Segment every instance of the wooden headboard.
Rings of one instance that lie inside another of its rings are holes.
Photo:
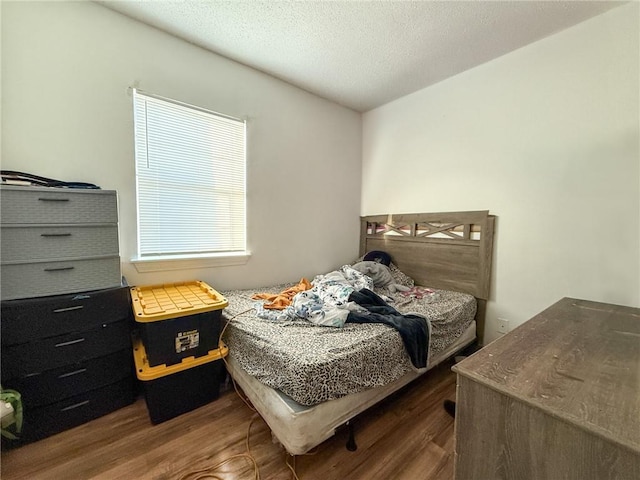
[[[473,295],[478,300],[477,333],[479,344],[483,341],[486,301],[489,297],[495,216],[489,215],[488,211],[469,211],[463,212],[397,214],[374,215],[361,217],[360,256],[372,250],[381,250],[390,254],[395,265],[412,278],[419,285],[435,288],[457,291]]]

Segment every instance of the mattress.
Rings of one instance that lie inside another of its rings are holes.
[[[391,384],[411,372],[417,372],[411,362],[397,331],[383,324],[347,324],[342,328],[316,326],[304,320],[269,321],[256,317],[253,309],[256,301],[250,298],[255,292],[278,293],[292,285],[280,285],[253,290],[223,292],[230,305],[223,313],[230,321],[223,338],[229,348],[229,356],[234,365],[266,386],[282,393],[298,405],[309,406]],[[456,292],[416,288],[409,292],[394,294],[387,298],[389,303],[402,313],[414,313],[427,318],[430,332],[429,362],[453,345],[471,325],[476,311],[476,301],[473,296]],[[379,291],[380,295],[389,295],[388,291]]]
[[[410,371],[389,384],[311,406],[301,405],[279,391],[272,389],[244,371],[234,358],[227,357],[227,367],[233,379],[244,392],[270,428],[275,439],[292,455],[302,455],[332,436],[337,428],[386,397],[409,383],[438,364],[450,357],[474,341],[476,337],[476,323],[472,322],[457,339],[440,353],[432,355],[426,369]]]

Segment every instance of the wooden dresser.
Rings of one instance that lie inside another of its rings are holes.
[[[455,428],[455,478],[461,480],[522,479],[631,480],[640,478],[640,309],[565,298],[452,368],[457,374],[457,406]]]

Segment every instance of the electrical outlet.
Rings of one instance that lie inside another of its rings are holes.
[[[504,334],[508,333],[509,329],[509,320],[507,319],[502,318],[498,318],[498,324],[497,331],[502,334]]]

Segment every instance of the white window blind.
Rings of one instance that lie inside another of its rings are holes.
[[[134,90],[135,155],[136,165],[138,220],[138,254],[140,258],[232,253],[244,252],[246,248],[246,194],[245,122],[170,100],[150,95]]]

